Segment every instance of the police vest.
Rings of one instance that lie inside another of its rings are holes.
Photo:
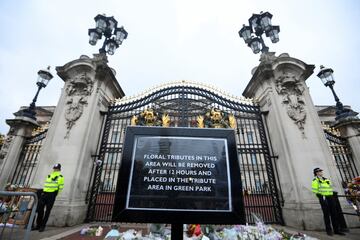
[[[61,174],[60,172],[53,172],[47,176],[44,186],[43,191],[46,192],[56,192],[60,193],[62,190],[64,186],[64,178]]]
[[[323,196],[332,196],[333,194],[333,189],[331,186],[331,181],[328,179],[321,179],[317,177],[315,177],[312,182],[312,192],[314,192],[316,194],[320,194]]]

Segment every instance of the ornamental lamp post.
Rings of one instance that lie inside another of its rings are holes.
[[[38,73],[38,78],[36,83],[38,87],[38,89],[31,103],[28,108],[25,109],[20,111],[21,112],[16,113],[16,116],[25,116],[30,118],[36,121],[35,102],[36,104],[37,98],[41,89],[46,87],[51,79],[53,78],[53,76],[50,71],[50,66],[47,66],[49,67],[45,70],[39,70]]]
[[[99,49],[99,53],[108,53],[109,55],[113,55],[118,47],[122,44],[123,40],[127,38],[128,34],[126,30],[121,26],[119,29],[117,26],[117,21],[112,17],[108,17],[98,14],[94,19],[96,24],[96,28],[90,29],[88,30],[89,40],[90,45],[96,45],[97,41],[101,39],[103,35],[105,39],[103,43],[102,48]]]
[[[335,120],[339,120],[348,117],[357,115],[358,114],[350,109],[348,109],[344,108],[343,104],[342,104],[337,95],[333,87],[335,83],[335,81],[333,75],[334,70],[330,68],[326,68],[322,65],[321,64],[319,73],[317,75],[321,80],[325,86],[330,88],[333,94],[334,98],[336,102],[336,115]]]
[[[280,27],[278,26],[273,26],[271,23],[272,14],[268,12],[260,12],[260,14],[253,14],[249,21],[249,26],[243,25],[239,32],[239,36],[244,39],[245,43],[251,48],[254,54],[261,52],[266,54],[270,49],[266,46],[262,37],[262,34],[265,33],[265,35],[271,39],[272,43],[276,43],[279,41],[279,37]]]

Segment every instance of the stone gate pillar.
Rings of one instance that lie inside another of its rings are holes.
[[[96,154],[97,147],[101,133],[104,116],[101,112],[107,111],[107,108],[113,98],[122,98],[124,94],[114,75],[114,71],[107,66],[107,57],[103,54],[96,54],[93,59],[83,55],[78,59],[56,68],[58,75],[64,80],[65,84],[60,98],[49,127],[47,135],[39,157],[39,166],[36,172],[33,187],[41,188],[46,177],[52,170],[52,166],[56,163],[62,164],[62,173],[65,179],[64,190],[57,198],[48,223],[60,226],[70,226],[84,221],[86,215],[87,207],[85,200],[88,188],[93,161],[91,155]]]
[[[38,123],[34,120],[25,116],[16,113],[13,115],[17,116],[13,119],[7,119],[6,122],[10,127],[10,129],[6,137],[3,145],[0,152],[0,189],[4,189],[6,185],[11,179],[12,175],[14,172],[18,162],[23,146],[26,137],[30,137],[34,128],[39,127]]]
[[[262,54],[259,66],[253,70],[253,76],[243,93],[244,97],[257,98],[260,102],[261,110],[264,114],[274,154],[277,158],[276,163],[284,200],[283,213],[285,224],[299,228],[310,229],[324,228],[322,213],[318,200],[311,191],[311,182],[314,176],[312,171],[316,167],[324,168],[324,174],[332,179],[336,190],[340,191],[340,179],[329,148],[327,144],[321,124],[305,82],[308,77],[313,73],[314,65],[309,65],[286,54],[276,57],[274,53]]]
[[[341,134],[341,136],[345,138],[348,142],[350,146],[352,152],[352,156],[356,167],[359,172],[360,170],[360,120],[358,117],[352,116],[354,117],[350,117],[342,118],[336,121],[332,127],[339,130]]]

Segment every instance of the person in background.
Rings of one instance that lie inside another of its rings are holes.
[[[346,235],[340,231],[340,227],[337,219],[335,207],[335,202],[333,196],[333,190],[332,186],[331,181],[323,176],[323,170],[319,168],[315,168],[313,171],[315,177],[312,181],[312,191],[316,196],[319,200],[323,214],[327,234],[331,236],[334,233],[340,235]]]
[[[43,191],[39,200],[39,203],[37,211],[37,223],[33,230],[39,230],[39,232],[44,232],[46,224],[50,215],[50,213],[56,199],[56,196],[63,190],[64,184],[64,178],[61,174],[61,164],[59,163],[53,166],[53,172],[47,176],[44,185]],[[45,215],[44,214],[44,208],[46,208]]]

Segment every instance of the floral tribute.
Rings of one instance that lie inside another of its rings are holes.
[[[282,230],[279,230],[263,223],[257,216],[253,215],[255,221],[254,225],[212,225],[188,224],[182,225],[184,226],[183,239],[186,240],[284,240],[315,240],[317,239],[309,236],[302,233],[290,234]],[[160,224],[151,224],[149,228],[149,234],[143,235],[142,231],[138,231],[131,229],[124,232],[121,232],[116,229],[117,227],[112,226],[110,232],[105,236],[104,240],[171,240],[171,230],[170,225]],[[96,235],[96,231],[98,233],[100,228],[96,227],[91,230],[91,228],[85,229],[90,231],[92,236]]]

